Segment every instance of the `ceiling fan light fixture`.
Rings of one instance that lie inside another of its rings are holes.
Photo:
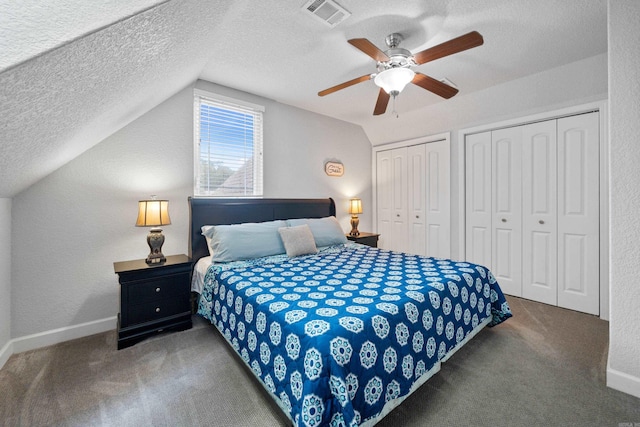
[[[415,75],[414,71],[408,68],[390,68],[377,74],[374,80],[375,84],[389,94],[394,96],[400,93],[408,83],[412,81]]]

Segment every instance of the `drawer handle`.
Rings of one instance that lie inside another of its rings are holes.
[[[419,215],[416,215],[416,219],[419,219]]]
[[[158,306],[155,310],[156,313],[159,313],[160,312],[160,308]]]
[[[543,220],[539,220],[539,224],[542,224],[540,225],[544,224],[544,221]]]
[[[159,293],[160,291],[160,287],[157,287],[155,290],[156,293]]]
[[[503,218],[500,220],[504,223],[505,223],[508,221],[504,218]]]

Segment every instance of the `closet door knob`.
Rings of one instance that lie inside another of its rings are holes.
[[[539,220],[539,224],[544,224],[544,221],[543,220]]]

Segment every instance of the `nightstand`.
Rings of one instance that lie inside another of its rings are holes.
[[[373,233],[364,232],[360,232],[359,236],[352,236],[348,234],[346,236],[348,240],[365,245],[372,247],[377,248],[377,244],[379,236],[379,234]]]
[[[118,316],[118,350],[132,345],[158,332],[184,330],[192,327],[190,296],[190,280],[193,263],[190,258],[185,255],[167,256],[165,263],[149,265],[144,259],[114,263],[115,273],[119,275],[120,291],[120,312]]]

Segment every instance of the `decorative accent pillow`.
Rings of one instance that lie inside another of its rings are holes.
[[[288,220],[289,226],[294,227],[300,225],[307,224],[309,227],[314,237],[316,246],[319,248],[339,244],[347,243],[347,239],[342,228],[337,220],[333,215],[329,217],[320,218],[292,219]]]
[[[304,224],[303,225],[291,227],[279,228],[278,231],[286,249],[287,256],[294,257],[303,255],[314,254],[318,252],[312,232],[308,225]]]
[[[227,262],[257,258],[285,253],[285,249],[277,229],[287,226],[286,221],[279,220],[260,223],[247,223],[228,225],[220,225],[212,226],[203,232],[204,237],[211,239],[210,250],[213,262]]]

